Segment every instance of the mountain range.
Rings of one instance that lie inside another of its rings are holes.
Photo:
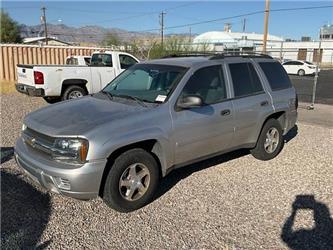
[[[125,42],[137,40],[149,40],[158,39],[160,35],[157,33],[142,32],[128,31],[123,29],[115,28],[107,28],[93,25],[89,26],[77,27],[72,27],[62,24],[47,24],[48,36],[67,42],[78,44],[94,44],[98,45],[102,43],[104,38],[107,34],[111,34],[116,35],[121,42]],[[38,25],[31,26],[23,24],[20,27],[21,37],[24,38],[31,37],[44,36],[44,25]],[[187,34],[178,34],[176,35],[182,37],[187,36]]]

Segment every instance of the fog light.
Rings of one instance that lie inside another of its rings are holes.
[[[55,179],[54,177],[55,183],[59,189],[68,190],[72,189],[71,188],[70,181],[64,178],[59,177],[55,177]]]

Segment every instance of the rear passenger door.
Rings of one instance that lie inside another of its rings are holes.
[[[234,146],[239,146],[243,145],[246,146],[256,142],[258,135],[258,131],[260,131],[263,121],[267,115],[271,113],[273,109],[270,95],[266,92],[255,67],[249,59],[244,59],[243,62],[228,63],[229,74],[233,92],[233,97],[232,102],[235,112],[235,129]]]

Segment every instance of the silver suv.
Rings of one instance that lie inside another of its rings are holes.
[[[136,64],[124,72],[97,94],[48,106],[31,113],[25,117],[21,136],[16,142],[15,154],[17,162],[33,180],[51,191],[79,199],[90,199],[100,195],[109,206],[121,212],[127,212],[140,208],[152,200],[160,179],[165,176],[173,169],[226,152],[241,148],[249,148],[254,157],[261,160],[269,160],[277,156],[283,147],[284,141],[283,136],[295,125],[297,117],[297,96],[283,67],[269,56],[257,55],[233,55],[221,54],[210,56],[175,57],[148,61]]]

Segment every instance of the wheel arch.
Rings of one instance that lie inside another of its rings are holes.
[[[263,128],[266,123],[269,119],[275,119],[279,122],[283,132],[283,134],[285,133],[287,125],[286,122],[287,121],[286,116],[286,111],[278,111],[276,112],[271,114],[266,117],[261,126],[259,133],[257,135],[257,141]]]
[[[82,79],[74,78],[73,79],[69,79],[63,80],[62,85],[61,91],[61,95],[63,95],[64,91],[70,86],[76,85],[77,86],[83,87],[88,94],[89,92],[86,86],[86,84],[89,82],[85,79]]]
[[[149,140],[144,140],[132,143],[122,146],[111,152],[107,158],[107,162],[105,168],[103,172],[102,178],[99,191],[99,195],[103,197],[103,192],[106,179],[115,159],[123,153],[129,150],[136,148],[140,148],[152,154],[152,155],[155,159],[159,167],[161,177],[162,176],[164,176],[165,170],[165,157],[163,152],[161,143],[158,140],[154,139],[147,139]]]

